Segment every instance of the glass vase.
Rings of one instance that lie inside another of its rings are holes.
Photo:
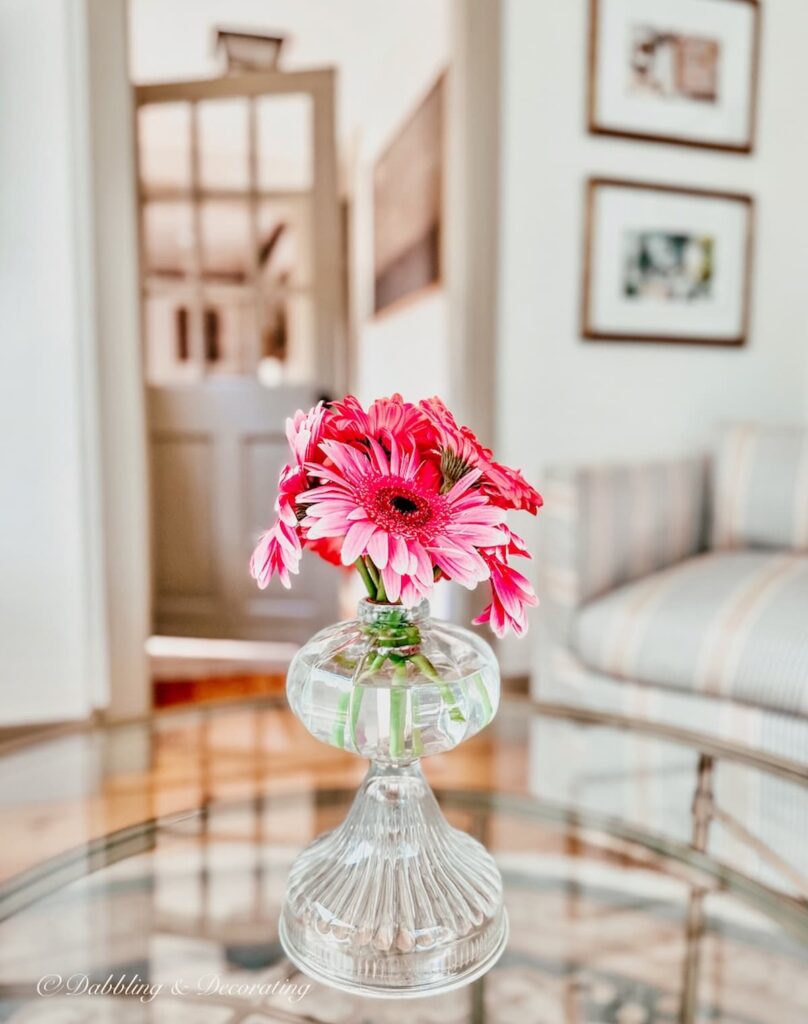
[[[287,675],[287,694],[293,711],[315,738],[371,760],[370,768],[344,822],[309,845],[297,858],[290,873],[280,924],[280,940],[291,961],[308,975],[340,989],[369,995],[397,997],[434,994],[469,982],[490,968],[504,949],[508,929],[499,870],[481,843],[446,822],[418,763],[422,756],[448,751],[484,728],[494,718],[499,702],[499,668],[490,646],[468,629],[430,619],[427,601],[412,609],[363,600],[357,618],[322,630],[297,653]]]

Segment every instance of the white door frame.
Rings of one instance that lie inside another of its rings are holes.
[[[494,408],[496,381],[496,355],[500,185],[500,141],[502,0],[454,0],[452,15],[452,47],[447,124],[447,204],[446,259],[450,314],[450,364],[453,369],[453,394],[447,396],[459,421],[469,424],[487,445],[494,447],[497,441]]]
[[[149,713],[151,706],[150,683],[145,643],[150,631],[151,611],[150,544],[148,523],[149,491],[146,451],[145,396],[140,326],[133,101],[128,69],[128,16],[126,0],[78,0],[84,22],[84,66],[86,70],[86,101],[84,105],[89,162],[83,185],[86,209],[79,209],[90,227],[92,307],[85,332],[95,362],[94,383],[97,406],[95,451],[100,485],[101,585],[106,637],[96,639],[106,662],[106,685],[94,699],[106,715],[117,718]]]

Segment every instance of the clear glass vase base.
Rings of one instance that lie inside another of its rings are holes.
[[[322,983],[346,993],[373,998],[398,999],[434,996],[455,990],[471,983],[485,975],[499,960],[507,945],[509,934],[507,913],[503,910],[497,929],[492,929],[493,946],[485,958],[475,963],[470,963],[461,973],[454,973],[449,970],[443,972],[442,976],[430,982],[417,982],[409,986],[401,985],[391,987],[375,983],[371,975],[366,981],[346,980],[345,976],[332,974],[320,970],[299,953],[287,936],[283,918],[281,918],[279,934],[282,947],[291,963],[313,981]]]
[[[311,843],[297,858],[290,873],[280,925],[280,940],[291,961],[309,976],[346,991],[373,996],[400,998],[439,993],[468,983],[488,970],[503,952],[508,932],[501,876],[491,856],[477,840],[447,823],[416,761],[408,765],[372,764],[343,824]]]

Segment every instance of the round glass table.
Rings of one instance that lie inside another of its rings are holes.
[[[357,760],[309,741],[279,701],[160,715],[147,721],[76,731],[6,750],[0,757],[2,849],[0,860],[0,1020],[19,1022],[205,1023],[490,1021],[505,1024],[703,1022],[795,1024],[808,1021],[808,903],[806,899],[808,776],[804,766],[668,729],[653,729],[616,717],[511,699],[491,728],[470,744],[425,766],[450,821],[480,838],[495,855],[504,877],[511,932],[505,955],[485,977],[458,991],[419,1000],[379,1001],[346,995],[310,981],[288,964],[278,943],[278,915],[289,866],[303,844],[344,817],[364,766]]]

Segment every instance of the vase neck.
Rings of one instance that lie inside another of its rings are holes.
[[[371,625],[388,625],[393,624],[407,625],[421,623],[429,617],[430,609],[428,600],[423,600],[413,607],[408,608],[400,604],[376,602],[364,597],[358,604],[358,617],[361,623]]]
[[[372,761],[360,791],[366,796],[389,807],[415,801],[434,800],[434,796],[422,771],[418,759],[404,764]]]

